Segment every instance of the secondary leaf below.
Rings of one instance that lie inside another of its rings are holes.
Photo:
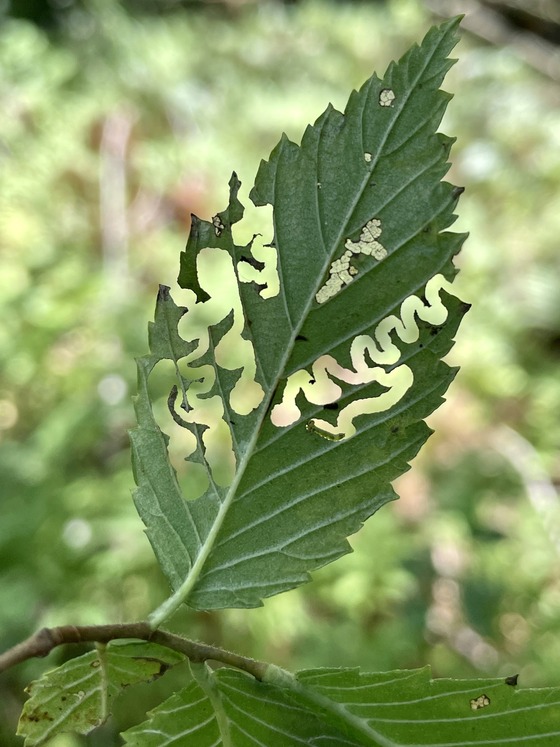
[[[271,676],[279,682],[259,682],[242,673],[224,669],[198,677],[199,684],[194,683],[154,710],[150,720],[124,733],[126,744],[136,747],[202,747],[208,745],[232,747],[379,747],[467,747],[475,745],[556,747],[560,738],[560,688],[520,689],[514,685],[515,679],[431,679],[429,667],[415,670],[364,674],[357,669],[318,669],[303,671],[294,676],[280,670]]]
[[[363,674],[357,669],[320,669],[303,671],[294,676],[279,672],[279,684],[259,682],[242,673],[227,669],[198,676],[198,680],[153,711],[148,721],[126,732],[123,736],[130,747],[220,747],[366,747],[468,747],[476,745],[519,747],[556,747],[560,738],[560,688],[520,689],[511,683],[516,679],[431,679],[428,667],[418,670]]]
[[[162,675],[170,667],[182,661],[184,657],[180,654],[156,644],[136,642],[113,642],[100,652],[96,650],[68,661],[56,669],[46,673],[38,680],[31,683],[26,690],[30,697],[25,703],[18,725],[18,735],[25,737],[25,747],[38,747],[61,732],[73,732],[87,734],[106,721],[110,713],[113,700],[124,688],[137,683],[151,681]]]

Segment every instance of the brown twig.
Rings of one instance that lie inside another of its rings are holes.
[[[221,648],[201,643],[161,630],[152,630],[148,622],[137,622],[107,625],[89,626],[61,626],[53,628],[43,628],[25,640],[0,655],[0,673],[30,658],[46,656],[59,645],[85,642],[106,643],[118,639],[138,639],[153,642],[184,654],[190,661],[197,662],[212,660],[243,670],[261,681],[270,665],[265,663],[227,651]]]

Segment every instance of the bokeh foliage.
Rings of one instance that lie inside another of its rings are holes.
[[[350,89],[406,49],[433,21],[420,1],[394,0],[384,3],[244,3],[134,16],[114,0],[82,0],[60,15],[57,27],[47,32],[25,20],[4,18],[0,30],[0,159],[0,573],[0,645],[5,648],[44,624],[106,622],[144,617],[168,593],[129,497],[132,485],[126,429],[133,425],[134,357],[146,351],[145,331],[159,281],[172,286],[192,211],[207,219],[226,205],[229,174],[235,169],[243,182],[244,203],[260,159],[268,154],[283,129],[295,140],[329,102],[341,108]],[[560,521],[554,482],[560,480],[558,363],[560,358],[559,253],[560,117],[558,86],[523,66],[512,48],[497,49],[465,35],[446,88],[456,92],[441,130],[458,136],[449,181],[466,185],[456,229],[471,231],[460,262],[459,293],[473,304],[450,360],[463,366],[445,405],[431,421],[436,433],[397,488],[403,499],[382,511],[351,541],[357,552],[315,574],[315,583],[267,602],[263,609],[177,616],[174,627],[182,632],[293,668],[322,665],[362,666],[371,670],[432,664],[436,675],[521,674],[520,684],[558,684],[560,608],[559,554]],[[3,677],[0,686],[0,743],[19,744],[13,735],[24,684],[46,666],[32,661]],[[83,744],[116,744],[114,733],[139,719],[157,697],[143,688],[123,701],[120,720]],[[155,685],[163,693],[179,672]],[[83,743],[70,736],[56,745],[67,747]]]

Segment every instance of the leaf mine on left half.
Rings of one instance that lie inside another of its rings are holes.
[[[349,98],[344,114],[330,107],[305,132],[300,146],[283,136],[267,161],[262,161],[250,196],[255,206],[272,205],[270,236],[256,237],[245,246],[235,243],[233,229],[243,216],[237,175],[232,175],[228,208],[206,221],[194,217],[178,280],[187,303],[177,306],[167,288],[160,293],[150,334],[150,353],[138,361],[137,427],[131,434],[136,483],[135,502],[158,559],[172,587],[174,596],[151,618],[156,627],[183,602],[197,609],[259,606],[265,598],[308,581],[309,572],[349,552],[348,536],[385,503],[396,498],[390,482],[403,473],[430,433],[423,419],[439,406],[456,371],[443,362],[467,306],[449,292],[456,270],[452,262],[465,237],[448,231],[460,190],[443,181],[452,140],[437,130],[450,97],[439,88],[453,61],[447,58],[457,39],[457,19],[430,30],[422,43],[391,64],[382,80],[374,75]],[[191,451],[185,458],[205,474],[207,486],[200,498],[186,500],[167,454],[172,430],[188,435]],[[154,369],[164,360],[170,361],[177,379],[169,384],[168,420],[162,425],[154,414],[147,382]],[[209,260],[223,266],[228,287],[217,286],[205,266]],[[220,472],[220,444],[229,442],[232,471]],[[211,406],[218,415],[215,423],[205,414]],[[193,327],[195,318],[208,320],[206,326]]]

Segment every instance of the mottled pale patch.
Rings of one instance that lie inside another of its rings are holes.
[[[396,99],[396,95],[392,89],[386,88],[381,91],[379,95],[379,102],[380,106],[384,107],[388,107],[392,106],[395,99]]]
[[[486,694],[482,694],[476,698],[470,700],[470,706],[472,710],[478,710],[489,706],[491,702],[489,698]]]
[[[358,271],[350,262],[352,255],[362,254],[373,257],[379,261],[387,257],[387,249],[376,239],[382,234],[381,221],[373,217],[363,228],[359,238],[356,242],[349,239],[344,243],[346,250],[342,256],[331,264],[330,275],[326,282],[316,295],[317,303],[323,303],[335,295],[346,285],[350,283]]]
[[[222,233],[225,228],[225,226],[222,221],[219,215],[216,215],[212,217],[212,224],[213,224],[216,236],[219,237]]]

